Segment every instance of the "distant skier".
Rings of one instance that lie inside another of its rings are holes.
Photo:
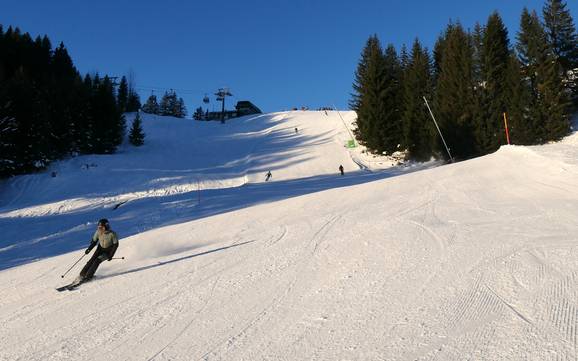
[[[294,129],[296,134],[298,133],[298,128],[297,127]]]
[[[342,176],[344,175],[344,168],[341,164],[339,167],[339,170]]]
[[[268,171],[267,175],[266,173],[266,177],[265,181],[268,181],[272,176],[271,171]]]
[[[96,251],[81,271],[75,282],[80,283],[91,279],[99,266],[104,260],[110,261],[113,257],[119,245],[117,234],[110,228],[110,222],[106,219],[100,219],[96,230],[91,240],[89,247],[85,250],[85,254],[87,254],[98,244]]]

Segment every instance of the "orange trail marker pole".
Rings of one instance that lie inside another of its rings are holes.
[[[507,140],[507,144],[510,145],[509,131],[508,128],[506,113],[504,112],[503,114],[505,126],[505,131]]]

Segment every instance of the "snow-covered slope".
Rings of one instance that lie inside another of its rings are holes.
[[[119,155],[77,158],[57,164],[55,179],[45,174],[21,177],[2,184],[0,263],[5,270],[0,272],[0,360],[204,360],[249,360],[272,359],[301,360],[576,360],[578,352],[578,134],[573,134],[560,143],[537,147],[504,147],[493,155],[413,173],[419,167],[367,172],[364,167],[389,166],[384,159],[371,159],[357,149],[351,151],[342,146],[349,136],[339,115],[331,112],[287,112],[245,118],[223,125],[216,123],[191,124],[178,119],[144,119],[148,145],[141,149],[125,147]],[[72,292],[58,293],[53,288],[65,282],[58,277],[83,253],[62,253],[85,246],[99,217],[107,216],[122,237],[118,255],[127,259],[103,263],[95,280]],[[336,174],[339,163],[345,166],[346,176]],[[273,181],[263,182],[268,169],[273,173]],[[31,259],[60,255],[14,267]],[[347,125],[355,115],[343,113]],[[82,163],[99,165],[81,170]]]
[[[362,147],[348,150],[343,146],[350,137],[349,128],[355,116],[353,112],[307,112],[297,111],[261,115],[232,120],[223,125],[218,122],[200,122],[145,114],[143,120],[146,134],[146,144],[139,149],[126,145],[115,155],[83,156],[55,164],[48,172],[19,177],[0,184],[0,226],[3,231],[0,237],[0,269],[84,247],[96,221],[104,216],[112,219],[116,228],[125,237],[164,225],[175,224],[255,204],[334,187],[339,165],[343,165],[347,173],[363,168],[390,167],[390,162],[379,162],[361,152]],[[272,172],[275,185],[264,188],[256,186],[263,182],[268,171]],[[361,181],[352,177],[339,181],[342,186]],[[255,186],[267,194],[256,194],[249,186]],[[298,186],[284,184],[299,179]],[[53,170],[57,177],[49,177]],[[284,190],[269,191],[278,187]]]

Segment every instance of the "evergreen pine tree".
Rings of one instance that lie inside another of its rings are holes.
[[[405,111],[405,88],[404,86],[406,73],[408,69],[410,62],[410,55],[408,52],[406,44],[402,44],[398,60],[399,67],[398,86],[399,98],[399,103],[397,104],[399,117],[400,127],[401,131],[400,132],[401,138],[399,142],[399,151],[405,151],[407,156],[408,147],[407,138],[405,131],[403,115]]]
[[[135,112],[141,110],[141,102],[140,97],[138,93],[135,89],[135,76],[133,71],[131,70],[128,75],[128,94],[127,107],[126,112]]]
[[[410,54],[408,54],[407,47],[405,44],[403,44],[400,51],[399,60],[402,72],[407,68],[410,62]]]
[[[480,155],[489,151],[484,149],[480,144],[485,139],[491,139],[484,130],[486,129],[487,118],[489,117],[488,104],[491,95],[486,90],[486,82],[484,72],[484,40],[486,32],[485,27],[478,23],[475,23],[474,30],[470,35],[470,39],[472,50],[472,65],[473,99],[472,117],[473,121],[472,127],[476,138],[476,154]]]
[[[105,76],[103,83],[103,87],[106,91],[107,95],[107,106],[109,126],[108,129],[110,133],[108,136],[111,145],[108,152],[115,152],[117,147],[122,143],[126,132],[126,121],[124,116],[115,99],[115,91],[112,82],[108,76]]]
[[[545,28],[547,40],[555,58],[560,65],[561,75],[568,93],[572,98],[575,106],[578,108],[578,36],[570,11],[566,8],[567,4],[562,0],[546,0],[543,10],[544,28]]]
[[[147,102],[143,105],[142,110],[144,112],[150,114],[160,114],[160,110],[156,95],[152,94],[147,100]]]
[[[55,49],[52,59],[52,71],[54,75],[58,78],[63,78],[70,79],[74,78],[77,74],[76,70],[66,48],[62,42],[61,42],[58,48]]]
[[[506,84],[506,88],[508,92],[506,109],[508,126],[511,144],[526,145],[533,144],[535,138],[529,113],[530,105],[530,93],[529,88],[522,77],[521,64],[515,53],[512,50],[509,57]]]
[[[445,47],[446,42],[446,38],[447,28],[446,32],[439,35],[434,46],[432,54],[433,62],[432,73],[434,84],[435,85],[439,76],[441,72],[441,66],[443,51]],[[452,26],[451,24],[447,26]]]
[[[476,109],[476,129],[477,149],[480,154],[486,154],[497,150],[501,144],[506,144],[503,122],[503,114],[506,110],[509,92],[506,88],[507,83],[509,56],[509,43],[507,31],[498,13],[494,12],[489,18],[483,33],[482,44],[480,56],[481,63],[480,71],[481,81],[479,94],[482,106]]]
[[[354,91],[351,94],[351,98],[349,101],[349,108],[357,112],[361,109],[363,92],[367,81],[367,72],[368,62],[373,48],[372,43],[376,41],[378,42],[376,35],[370,37],[367,41],[365,46],[362,51],[361,56],[354,74],[354,81],[352,85]]]
[[[177,114],[174,116],[181,118],[182,118],[186,117],[187,113],[187,111],[183,98],[179,98],[177,105]]]
[[[93,97],[94,90],[92,77],[88,74],[86,74],[80,88],[80,94],[85,104],[82,108],[82,113],[79,112],[80,120],[77,124],[77,133],[79,136],[77,146],[75,150],[82,154],[89,154],[93,152],[95,145],[95,130],[96,126],[95,124],[93,106],[94,106]]]
[[[570,128],[568,112],[568,102],[562,84],[560,68],[548,43],[546,34],[535,11],[530,13],[525,8],[522,13],[520,30],[517,37],[518,41],[517,48],[524,76],[528,79],[527,85],[530,93],[530,101],[529,122],[532,126],[534,143],[542,143],[552,140],[558,140],[569,132]]]
[[[103,107],[104,100],[102,99],[107,97],[107,91],[103,91],[99,74],[98,73],[91,77],[90,103],[91,132],[89,136],[91,140],[91,146],[89,150],[90,153],[102,154],[106,153],[109,145],[106,142],[106,111]]]
[[[475,23],[474,30],[471,35],[471,39],[473,55],[473,79],[476,90],[482,89],[483,79],[482,75],[483,59],[483,45],[485,33],[485,28],[479,23]],[[477,91],[476,94],[477,97]]]
[[[62,74],[56,72],[57,70],[52,63],[61,55],[57,52],[65,47],[61,44],[53,53],[51,44],[46,36],[43,37],[37,36],[32,49],[31,48],[29,74],[39,86],[45,86],[49,80],[57,80],[56,79]],[[72,68],[72,61],[69,59],[68,68]],[[56,75],[51,78],[51,74]],[[62,69],[66,71],[67,69]]]
[[[125,112],[129,110],[127,110],[128,102],[128,97],[129,93],[127,80],[125,76],[123,76],[119,85],[117,96],[117,102],[119,110],[124,113]]]
[[[141,107],[141,103],[140,98],[137,92],[132,89],[129,88],[126,111],[129,112],[134,112],[138,111]]]
[[[46,79],[45,85],[47,88],[46,95],[48,103],[48,113],[50,128],[51,157],[55,159],[60,158],[70,153],[74,140],[73,136],[74,130],[74,123],[77,119],[78,115],[71,111],[73,106],[76,106],[78,101],[78,94],[75,92],[74,85],[79,75],[75,68],[66,48],[62,42],[59,47],[54,50],[49,72],[52,74],[52,78]]]
[[[198,120],[202,120],[204,117],[204,112],[202,107],[197,107],[193,115],[193,119]]]
[[[378,151],[381,147],[381,143],[378,132],[379,127],[382,122],[383,113],[382,99],[385,86],[384,62],[382,50],[379,40],[375,34],[367,40],[355,73],[355,78],[353,86],[354,91],[350,103],[350,107],[357,112],[357,124],[356,134],[360,142],[366,146],[370,151]]]
[[[165,92],[159,103],[159,114],[165,116],[172,114],[172,109],[170,106],[170,98],[169,91],[165,91]]]
[[[473,129],[474,96],[473,91],[473,52],[469,36],[463,29],[460,23],[455,24],[449,24],[442,39],[439,39],[437,47],[439,68],[436,83],[433,111],[449,148],[451,149],[452,156],[459,159],[469,158],[477,154]],[[445,149],[440,139],[438,139],[437,148],[442,155],[446,156]]]
[[[74,96],[70,103],[70,113],[75,115],[74,116],[70,124],[70,129],[71,143],[69,149],[70,153],[74,155],[82,153],[85,146],[84,142],[87,142],[86,134],[89,121],[89,117],[90,111],[89,107],[90,97],[90,87],[85,85],[79,73],[77,74],[71,86],[71,91],[73,92]]]
[[[144,144],[144,141],[145,135],[142,128],[142,124],[140,114],[140,112],[137,112],[137,113],[131,127],[129,137],[129,141],[132,145],[136,146],[140,146]]]
[[[570,133],[570,128],[569,104],[566,92],[565,93],[560,73],[560,68],[554,56],[549,54],[541,64],[538,69],[539,92],[540,96],[538,100],[539,111],[544,122],[546,136],[545,141],[557,141]]]
[[[378,150],[390,154],[400,149],[404,142],[403,127],[401,121],[401,109],[403,102],[403,94],[401,86],[401,65],[396,50],[393,45],[389,44],[385,50],[383,61],[384,67],[384,89],[380,92],[379,103],[381,116],[378,125],[378,132],[381,144]]]
[[[93,81],[93,86],[94,90],[92,98],[93,105],[92,109],[94,118],[95,127],[94,152],[99,153],[113,153],[118,145],[120,145],[124,136],[125,126],[125,121],[124,117],[118,108],[116,99],[112,83],[109,77],[105,76],[101,81],[97,74]]]
[[[528,144],[535,144],[544,142],[545,137],[544,120],[538,110],[538,66],[542,61],[547,50],[544,47],[546,42],[545,35],[535,12],[530,13],[527,8],[524,8],[521,15],[520,25],[520,29],[517,35],[517,41],[516,48],[521,67],[522,78],[529,94],[529,102],[528,120],[525,124],[530,128],[525,131],[528,138]]]
[[[424,104],[422,97],[431,98],[432,89],[431,62],[427,49],[423,48],[418,39],[415,39],[405,71],[403,80],[404,109],[402,116],[405,143],[411,159],[422,161],[430,159],[433,154],[434,134],[433,124],[427,109]]]
[[[170,90],[165,92],[159,104],[159,109],[160,115],[167,116],[177,116],[178,110],[178,102],[175,90]]]

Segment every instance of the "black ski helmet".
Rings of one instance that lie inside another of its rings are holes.
[[[110,227],[110,225],[108,219],[104,218],[98,221],[98,225],[102,225],[103,226],[108,230]]]

